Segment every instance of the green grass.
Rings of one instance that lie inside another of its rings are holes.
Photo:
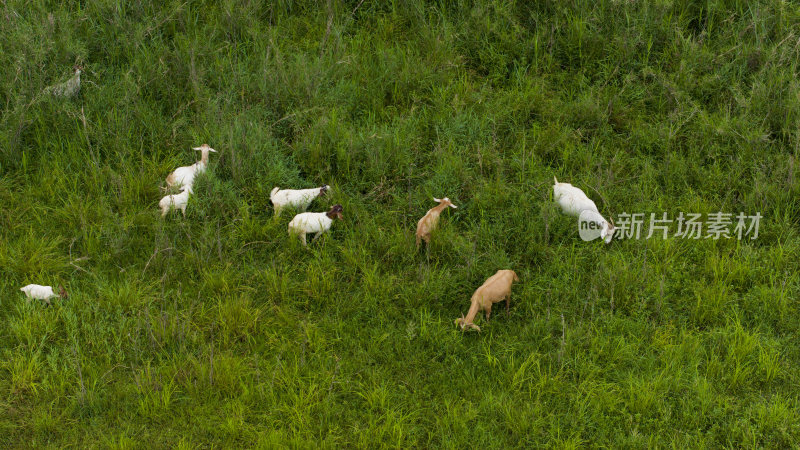
[[[0,445],[6,447],[330,447],[692,447],[746,446],[786,448],[800,446],[800,316],[800,80],[800,5],[782,1],[581,1],[207,2],[8,2],[0,6]],[[658,239],[584,243],[573,219],[563,216],[550,200],[553,175],[584,188],[604,212],[743,212],[763,215],[759,238],[754,241]],[[333,195],[312,205],[314,211],[341,202],[346,218],[306,250],[286,235],[289,212],[274,220],[268,194],[273,187],[310,187],[330,183]],[[510,318],[499,310],[480,333],[459,333],[452,320],[467,311],[473,290],[499,268],[514,268],[523,281],[513,289]],[[196,186],[185,220],[176,213],[161,221],[157,205],[167,173],[198,158],[190,148],[204,142],[219,150]],[[428,254],[414,251],[414,226],[436,197],[449,196],[460,209],[445,212]],[[66,78],[76,61],[85,65],[81,95],[68,101],[39,95],[46,86]],[[64,283],[71,296],[50,306],[23,300],[20,285]]]

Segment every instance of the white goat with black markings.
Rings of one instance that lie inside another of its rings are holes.
[[[316,240],[321,234],[330,229],[334,219],[343,220],[342,210],[344,209],[338,204],[331,207],[330,211],[316,213],[308,212],[297,214],[290,222],[288,226],[289,235],[297,235],[305,247],[306,243],[306,234],[311,233],[316,233],[314,240]]]
[[[326,194],[330,188],[327,184],[316,188],[295,190],[291,189],[286,189],[282,190],[278,187],[273,188],[270,194],[270,199],[274,205],[275,216],[280,216],[282,210],[287,207],[291,207],[303,211],[305,211],[312,202],[318,197]]]

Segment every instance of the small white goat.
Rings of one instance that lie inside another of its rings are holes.
[[[45,301],[49,305],[51,304],[50,299],[55,298],[60,298],[64,299],[67,298],[67,294],[62,286],[58,285],[59,294],[56,294],[51,286],[44,286],[36,284],[29,284],[19,289],[26,294],[29,302],[31,298]]]
[[[332,206],[330,210],[326,212],[314,213],[307,212],[298,214],[291,220],[288,226],[289,235],[298,235],[303,245],[306,246],[306,234],[311,233],[316,233],[314,241],[324,232],[330,229],[334,219],[343,220],[342,212],[343,208],[340,204]]]
[[[192,148],[197,151],[201,151],[201,160],[189,166],[180,167],[176,169],[166,177],[166,182],[169,187],[191,186],[196,175],[205,171],[208,163],[209,152],[216,152],[216,150],[212,148],[207,144],[204,144],[199,147]]]
[[[564,213],[574,217],[579,217],[583,211],[591,211],[597,214],[600,219],[601,232],[600,236],[604,240],[606,244],[610,243],[614,236],[615,228],[613,222],[610,223],[600,214],[596,205],[582,190],[568,183],[560,183],[554,176],[553,196],[554,200],[561,208]]]
[[[80,89],[80,75],[82,72],[82,67],[78,65],[74,65],[74,75],[66,81],[50,86],[45,89],[45,92],[57,97],[71,97],[77,94]]]
[[[328,185],[320,186],[322,187],[298,190],[286,189],[282,190],[278,187],[273,188],[270,195],[270,199],[274,206],[275,216],[280,216],[281,211],[286,207],[292,207],[300,210],[305,211],[313,200],[319,196],[325,195],[330,188]]]
[[[164,217],[173,209],[180,209],[185,218],[185,212],[188,202],[189,196],[192,192],[191,184],[183,187],[182,191],[178,194],[174,194],[165,196],[160,200],[159,205],[162,212],[161,216]]]

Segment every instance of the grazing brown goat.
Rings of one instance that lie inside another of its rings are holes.
[[[433,200],[440,203],[435,207],[430,209],[418,222],[416,234],[416,244],[418,248],[422,239],[428,244],[429,244],[431,236],[431,232],[436,229],[441,212],[447,207],[457,208],[457,206],[451,203],[449,198],[446,197],[441,199],[433,198]]]
[[[476,290],[471,299],[471,306],[466,317],[455,319],[455,324],[461,327],[462,330],[468,327],[480,331],[480,327],[474,324],[473,322],[479,310],[485,311],[487,323],[491,313],[492,304],[505,300],[508,315],[510,304],[509,300],[513,281],[519,281],[517,274],[512,270],[499,270],[496,274],[486,280],[486,282]]]

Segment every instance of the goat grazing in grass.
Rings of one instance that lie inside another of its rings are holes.
[[[571,216],[580,218],[582,212],[589,211],[596,214],[596,221],[601,228],[600,233],[600,237],[604,240],[606,244],[610,243],[614,236],[615,228],[613,222],[610,223],[600,214],[596,205],[582,190],[568,183],[560,183],[554,176],[553,196],[554,200],[561,208],[564,213]]]
[[[451,203],[449,198],[446,197],[441,199],[433,198],[434,201],[440,204],[432,208],[418,221],[416,235],[416,244],[418,248],[422,239],[428,244],[429,244],[431,237],[431,232],[436,229],[441,212],[448,207],[457,208],[457,206]]]
[[[313,200],[319,196],[325,195],[330,188],[327,184],[321,187],[297,190],[287,189],[282,190],[278,187],[273,188],[270,195],[270,199],[274,206],[274,212],[275,216],[280,216],[282,209],[288,207],[292,207],[302,211],[305,211]]]
[[[209,152],[216,152],[216,150],[212,148],[207,144],[204,144],[193,149],[201,152],[201,159],[192,165],[180,167],[176,169],[166,177],[166,182],[169,187],[192,186],[194,179],[196,175],[205,171],[208,163]]]
[[[307,212],[298,214],[291,220],[288,226],[289,235],[298,235],[303,245],[306,246],[306,234],[311,233],[316,233],[314,241],[324,232],[330,229],[334,219],[343,220],[342,212],[343,208],[340,204],[332,206],[330,210],[326,212],[314,213]]]
[[[190,184],[189,186],[184,186],[182,190],[179,194],[174,194],[165,196],[160,200],[159,205],[162,213],[161,215],[163,219],[172,209],[180,209],[185,218],[185,212],[188,202],[189,197],[192,191]]]
[[[67,298],[67,294],[64,288],[60,284],[58,287],[59,294],[56,294],[51,286],[45,286],[34,284],[29,284],[19,289],[26,294],[29,302],[31,298],[45,301],[49,305],[51,304],[50,299],[55,298],[60,298],[64,299]]]
[[[462,330],[466,328],[473,328],[480,331],[480,327],[474,324],[473,322],[479,310],[485,311],[485,316],[488,323],[490,317],[492,304],[505,300],[507,313],[509,313],[511,288],[514,281],[519,281],[517,274],[512,270],[498,270],[498,272],[484,282],[484,284],[477,289],[471,298],[471,305],[466,317],[455,319],[455,324],[459,326]]]
[[[77,94],[80,89],[80,76],[82,72],[82,67],[76,64],[73,68],[74,72],[73,76],[66,81],[50,86],[45,89],[45,92],[56,97],[71,97]]]

